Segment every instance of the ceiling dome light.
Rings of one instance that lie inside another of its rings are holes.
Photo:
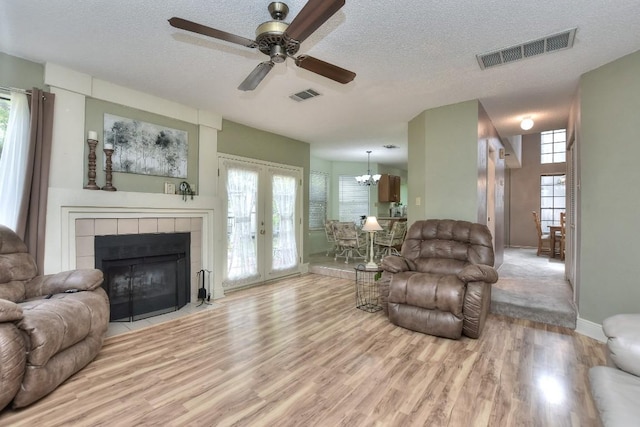
[[[534,125],[534,122],[531,117],[526,117],[521,121],[520,128],[526,131],[531,129]]]

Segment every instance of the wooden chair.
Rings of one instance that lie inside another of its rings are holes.
[[[550,255],[552,250],[551,245],[551,237],[549,233],[543,233],[542,230],[540,221],[537,212],[531,211],[533,216],[538,238],[538,243],[537,256],[540,256],[542,254],[546,254]]]

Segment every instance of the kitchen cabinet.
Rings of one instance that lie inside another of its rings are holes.
[[[378,184],[378,202],[400,202],[400,182],[401,180],[399,176],[396,176],[387,174],[383,174]]]

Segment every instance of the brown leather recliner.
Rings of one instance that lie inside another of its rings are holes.
[[[103,276],[101,270],[74,270],[52,275],[38,276],[35,262],[25,245],[13,231],[0,224],[0,411],[11,402],[14,408],[23,407],[43,397],[94,359],[102,347],[103,339],[109,323],[109,300],[102,287]]]
[[[494,258],[491,233],[485,225],[465,221],[447,220],[426,220],[414,222],[408,231],[399,256],[386,256],[382,262],[383,274],[380,280],[380,291],[383,309],[393,324],[431,335],[457,339],[463,334],[472,338],[478,338],[484,326],[491,302],[491,284],[498,280],[497,271],[493,268]]]

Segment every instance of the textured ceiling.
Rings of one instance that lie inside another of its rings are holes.
[[[640,49],[640,4],[639,0],[593,1],[543,0],[533,1],[463,0],[454,2],[423,0],[392,2],[380,0],[347,0],[346,5],[302,44],[300,51],[358,73],[354,81],[344,86],[296,67],[292,60],[277,65],[254,92],[240,92],[236,88],[255,66],[268,58],[258,51],[178,30],[166,23],[173,15],[252,39],[257,25],[270,19],[267,9],[269,1],[243,0],[174,0],[166,3],[155,0],[114,0],[97,2],[70,0],[11,0],[0,3],[0,51],[41,63],[52,62],[125,86],[199,108],[217,112],[226,119],[308,142],[314,156],[335,160],[366,161],[366,150],[372,150],[371,162],[393,165],[407,164],[407,122],[426,109],[479,98],[502,137],[521,133],[518,124],[523,116],[531,115],[537,123],[530,133],[564,126],[580,74]],[[475,55],[548,35],[577,26],[574,48],[484,70],[479,68]],[[288,96],[311,87],[323,95],[302,103],[293,102]],[[306,2],[302,0],[289,0],[289,23]],[[398,145],[396,151],[382,148],[385,144]]]

